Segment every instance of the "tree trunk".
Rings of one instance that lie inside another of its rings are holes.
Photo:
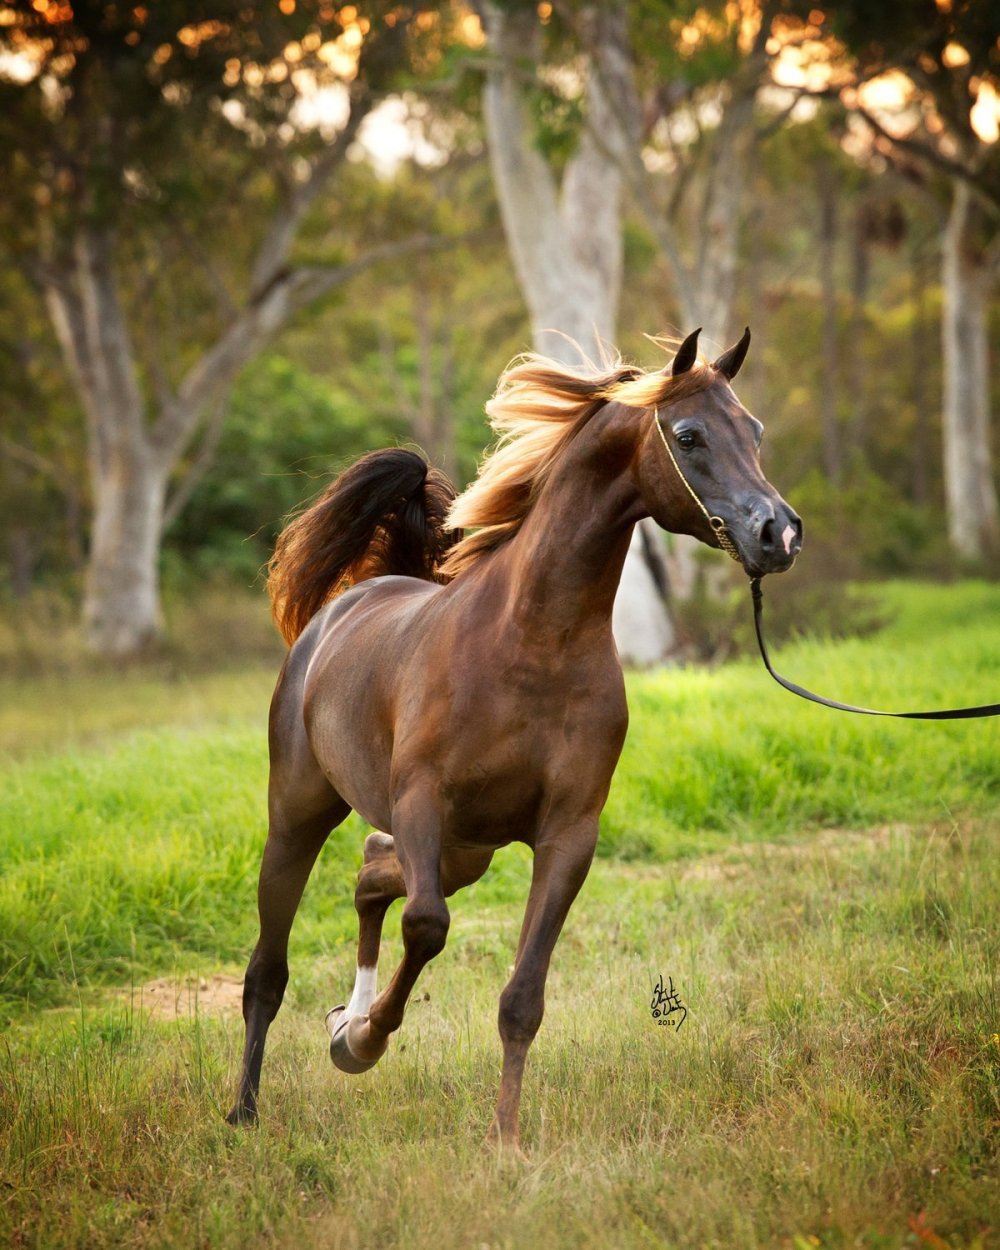
[[[819,254],[821,297],[821,335],[822,381],[820,407],[823,441],[823,460],[826,476],[834,486],[840,485],[843,463],[837,406],[839,373],[838,352],[838,301],[835,271],[835,256],[837,232],[836,194],[832,171],[821,162],[817,186],[820,214]]]
[[[94,145],[79,161],[63,151],[51,162],[49,194],[39,210],[37,263],[29,266],[43,293],[55,331],[85,415],[92,517],[83,619],[88,640],[97,651],[120,656],[141,648],[160,632],[158,557],[164,523],[183,505],[189,492],[181,482],[168,503],[167,485],[199,430],[204,432],[194,471],[204,470],[220,428],[225,401],[241,369],[281,331],[294,314],[378,262],[424,250],[434,241],[423,235],[385,243],[344,264],[292,264],[293,246],[306,218],[339,169],[375,100],[367,70],[380,80],[404,59],[406,19],[383,26],[365,42],[349,93],[349,116],[337,135],[309,159],[299,155],[276,179],[278,196],[249,267],[246,299],[221,298],[219,333],[192,361],[174,386],[166,376],[154,337],[152,359],[140,358],[122,295],[116,216],[105,198],[121,155],[115,142],[117,120],[105,111],[109,97],[84,77],[77,82],[74,109]],[[209,258],[206,265],[209,284],[220,289]],[[63,184],[72,186],[71,202]]]
[[[112,230],[83,223],[75,234],[72,253],[53,260],[45,293],[52,321],[87,418],[89,468],[93,510],[83,612],[84,631],[88,645],[100,654],[122,656],[138,651],[157,637],[161,628],[158,558],[167,477],[172,460],[168,446],[158,448],[149,435],[136,361],[117,286],[114,261],[116,240]]]
[[[621,175],[617,165],[607,160],[588,126],[565,170],[561,188],[543,154],[535,147],[517,68],[538,44],[537,16],[532,10],[504,12],[497,6],[486,7],[488,37],[498,62],[485,81],[484,103],[492,168],[511,256],[528,309],[536,349],[564,363],[581,363],[577,344],[585,357],[598,360],[602,343],[612,342],[620,290],[622,258]],[[604,143],[613,143],[614,119],[610,116],[607,99],[595,74],[590,74],[587,99],[591,122],[604,132]]]
[[[955,182],[950,215],[943,240],[943,296],[942,341],[944,376],[942,424],[946,502],[949,538],[954,552],[966,560],[977,561],[996,556],[1000,550],[1000,525],[991,458],[988,341],[988,309],[993,276],[982,257],[977,235],[980,211],[966,182]]]
[[[848,340],[851,345],[851,360],[846,379],[851,413],[849,420],[849,438],[854,454],[865,458],[870,437],[868,405],[868,391],[866,345],[869,339],[866,311],[870,285],[871,268],[868,235],[870,207],[862,196],[855,208],[851,233],[851,307]]]
[[[910,248],[910,266],[913,309],[911,339],[911,389],[914,412],[914,424],[911,448],[911,491],[913,500],[917,505],[926,506],[930,501],[931,416],[930,391],[927,380],[928,364],[933,352],[932,335],[928,312],[926,260],[923,247],[918,243]]]
[[[711,143],[700,214],[701,229],[696,245],[694,259],[687,281],[680,286],[684,333],[701,325],[707,349],[717,354],[730,346],[732,314],[740,257],[740,237],[743,218],[743,196],[750,157],[755,139],[753,123],[757,89],[766,62],[762,52],[755,51],[730,86],[730,93]]]
[[[118,450],[99,471],[94,486],[94,508],[83,612],[85,634],[88,645],[102,655],[124,656],[136,653],[159,637],[161,626],[158,561],[167,479],[164,466],[144,448],[135,446]]]
[[[512,259],[529,312],[535,349],[567,364],[580,364],[580,355],[599,362],[605,345],[613,344],[621,281],[623,248],[621,214],[622,175],[620,165],[606,154],[628,142],[621,114],[608,95],[629,65],[622,12],[592,9],[585,18],[594,24],[603,64],[600,76],[591,68],[587,89],[588,124],[558,186],[553,171],[535,145],[517,69],[538,45],[537,16],[533,10],[511,11],[486,3],[481,6],[494,62],[484,87],[484,107],[494,179]],[[627,663],[647,665],[661,661],[676,646],[673,622],[637,535],[628,554],[613,616],[613,629],[620,656]],[[649,541],[662,542],[656,527]]]

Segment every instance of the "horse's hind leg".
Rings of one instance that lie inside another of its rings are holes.
[[[346,817],[351,808],[328,786],[324,804],[315,802],[311,811],[286,815],[282,804],[272,799],[270,826],[261,866],[258,888],[260,935],[245,976],[243,1007],[246,1035],[240,1085],[236,1103],[227,1117],[230,1124],[255,1123],[260,1076],[266,1033],[281,1004],[288,979],[287,948],[289,934],[309,873],[330,831]]]
[[[354,1073],[366,1070],[372,1063],[359,1064],[337,1038],[351,1017],[366,1016],[376,995],[377,968],[384,918],[391,902],[406,895],[406,887],[391,835],[376,830],[365,839],[364,860],[355,893],[355,905],[359,922],[359,933],[356,978],[351,998],[347,1006],[334,1007],[327,1014],[326,1021],[331,1037],[331,1056],[335,1064],[343,1070]]]
[[[404,957],[384,992],[371,1002],[366,1015],[345,1012],[332,1022],[331,1056],[338,1067],[347,1072],[361,1072],[372,1066],[386,1050],[391,1033],[400,1026],[408,999],[421,970],[444,947],[450,920],[445,896],[481,877],[490,863],[492,851],[452,851],[442,856],[436,815],[431,808],[415,801],[398,804],[393,823],[398,859],[391,857],[400,876],[385,877],[389,888],[382,894],[369,915],[377,914],[377,927],[369,920],[367,934],[364,916],[359,944],[359,973],[362,958],[376,958],[383,915],[390,902],[404,892],[407,900],[402,917]],[[374,994],[374,964],[365,991]],[[364,946],[374,933],[375,946]],[[387,860],[384,871],[396,873]],[[374,884],[376,873],[368,868]],[[359,892],[366,875],[363,869]]]

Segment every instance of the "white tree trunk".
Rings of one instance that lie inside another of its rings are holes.
[[[163,467],[140,446],[123,453],[116,452],[104,466],[95,485],[95,500],[83,611],[84,630],[88,645],[102,655],[119,656],[135,653],[156,639],[162,630],[158,561],[167,478]]]
[[[659,664],[676,649],[677,641],[672,620],[664,609],[664,600],[647,562],[642,535],[637,525],[630,546],[612,613],[612,628],[621,660],[633,666],[649,667]],[[652,526],[652,541],[659,543],[662,539],[654,523],[642,521],[641,525]]]
[[[553,170],[534,145],[518,69],[537,44],[537,18],[533,11],[510,12],[493,5],[482,5],[488,37],[495,60],[484,87],[484,106],[494,179],[512,259],[529,312],[535,349],[567,364],[580,364],[580,354],[599,363],[603,346],[613,344],[622,273],[621,172],[618,162],[607,159],[606,148],[627,142],[618,111],[608,95],[616,76],[628,70],[628,57],[621,14],[592,12],[591,19],[602,28],[601,52],[609,71],[606,75],[589,74],[587,93],[589,123],[558,187]],[[662,661],[675,646],[675,634],[667,605],[657,586],[637,535],[629,551],[613,617],[614,634],[621,658],[627,663],[647,665]],[[651,541],[662,541],[656,531]]]
[[[484,99],[491,164],[512,259],[530,316],[535,349],[566,363],[580,363],[580,354],[567,339],[573,340],[588,359],[598,359],[601,342],[611,342],[620,290],[622,254],[621,211],[621,176],[616,166],[607,162],[587,131],[565,171],[561,189],[547,161],[534,144],[517,68],[537,42],[537,17],[531,10],[508,13],[489,5],[487,27],[491,47],[498,61],[485,80]],[[592,112],[606,112],[604,97],[595,79],[590,80],[587,103]]]
[[[88,432],[88,460],[93,512],[83,611],[84,632],[88,645],[101,654],[120,656],[139,651],[158,635],[162,626],[159,599],[158,556],[169,459],[149,441],[133,349],[115,283],[113,233],[85,224],[76,231],[72,256],[64,256],[58,270],[53,263],[45,293],[52,321],[86,415]]]
[[[957,181],[942,250],[944,302],[942,320],[944,383],[942,423],[946,499],[949,538],[954,551],[964,559],[981,560],[996,555],[1000,547],[1000,525],[991,456],[988,339],[989,294],[995,278],[985,263],[975,235],[977,207],[967,183]]]
[[[762,51],[755,51],[732,84],[718,127],[712,137],[701,207],[701,227],[686,281],[678,285],[685,334],[701,325],[706,349],[716,355],[727,349],[733,336],[732,313],[739,262],[740,231],[743,219],[743,197],[751,151],[755,140],[753,121],[757,89],[766,63]]]

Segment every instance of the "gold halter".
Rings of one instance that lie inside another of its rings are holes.
[[[720,547],[734,560],[742,565],[743,561],[729,533],[723,519],[710,513],[683,473],[673,453],[659,421],[658,406],[654,410],[654,423],[676,473],[714,532]]]

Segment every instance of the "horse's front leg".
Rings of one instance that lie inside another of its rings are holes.
[[[513,973],[500,998],[499,1027],[503,1048],[503,1066],[496,1112],[488,1136],[503,1149],[520,1155],[519,1111],[523,1074],[528,1049],[540,1026],[544,1011],[544,987],[552,952],[571,905],[588,873],[597,840],[596,820],[567,828],[557,834],[546,833],[536,845],[532,881]]]

